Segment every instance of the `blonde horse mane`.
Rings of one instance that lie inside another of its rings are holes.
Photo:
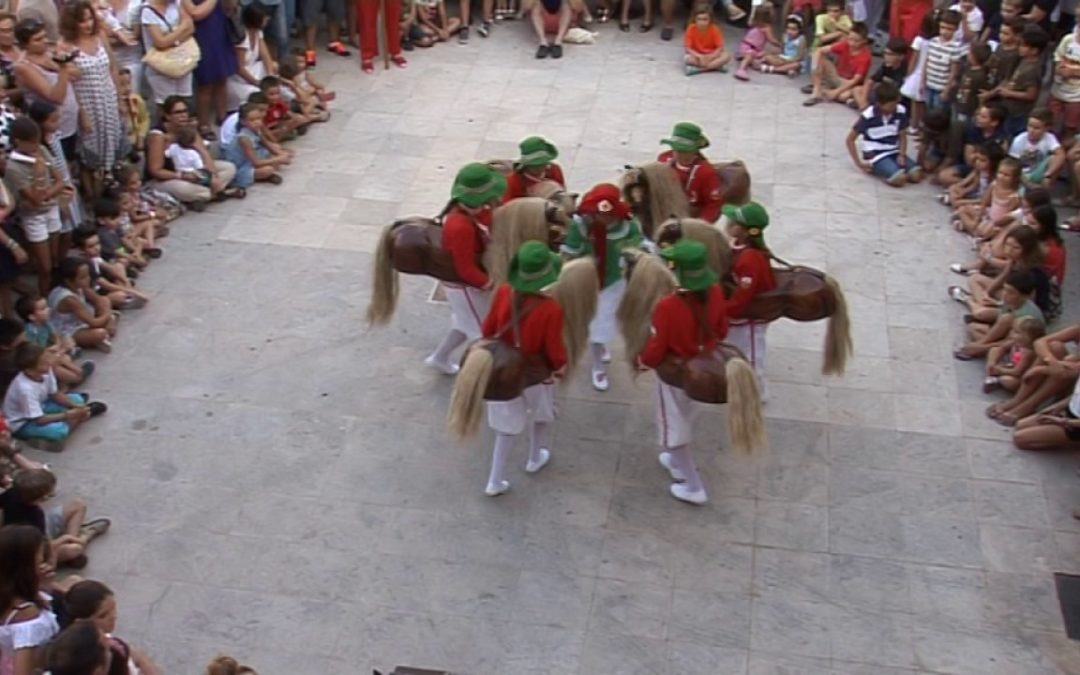
[[[677,226],[681,228],[683,238],[699,242],[706,246],[711,267],[722,279],[726,277],[731,267],[732,255],[730,245],[727,238],[719,227],[703,220],[691,218],[682,218],[678,219],[667,219],[658,228],[655,234],[654,241],[664,241],[663,233],[667,230]]]
[[[687,196],[680,183],[676,171],[666,163],[656,162],[650,162],[637,167],[642,172],[642,179],[648,186],[646,199],[650,219],[654,226],[662,223],[671,217],[688,217],[690,213],[690,206]]]
[[[627,286],[616,312],[619,328],[624,340],[627,359],[632,366],[649,340],[653,312],[658,302],[677,288],[677,280],[662,259],[642,251],[632,250],[623,254],[633,258],[633,271],[628,281]]]
[[[847,306],[846,299],[838,282],[830,276],[825,276],[825,284],[833,293],[835,300],[835,310],[828,318],[826,331],[822,372],[826,375],[842,375],[846,367],[846,361],[853,351],[850,322]]]
[[[475,436],[480,426],[484,409],[484,396],[494,368],[494,358],[490,351],[481,347],[479,342],[470,346],[459,372],[455,379],[447,414],[447,425],[452,435],[458,440],[462,441]]]
[[[547,200],[537,197],[526,197],[513,200],[495,209],[491,234],[492,238],[484,257],[485,268],[496,286],[507,281],[510,263],[522,244],[531,240],[537,240],[547,244],[549,240],[549,226],[547,220]]]
[[[366,312],[366,316],[369,326],[384,325],[389,322],[395,311],[399,292],[399,284],[398,273],[392,268],[391,251],[393,244],[394,224],[385,227],[380,237],[373,261],[373,273],[372,294]]]
[[[545,180],[540,182],[530,185],[527,191],[529,196],[542,198],[557,205],[561,209],[564,214],[572,214],[576,209],[576,199],[578,195],[567,191],[559,184],[552,180]]]
[[[587,346],[589,333],[589,326],[596,313],[600,288],[594,259],[590,257],[582,257],[568,262],[564,264],[558,280],[551,288],[549,292],[562,308],[564,316],[564,324],[563,337],[568,357],[568,373],[574,370]]]

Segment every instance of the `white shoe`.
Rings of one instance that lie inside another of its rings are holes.
[[[610,384],[606,372],[602,371],[594,370],[592,372],[592,386],[598,391],[603,392],[609,390]]]
[[[447,375],[456,375],[459,370],[459,366],[455,364],[446,363],[436,359],[434,354],[433,354],[424,359],[424,364]]]
[[[677,483],[670,486],[670,492],[672,496],[679,500],[696,505],[704,505],[707,501],[707,496],[706,491],[702,489],[695,491],[690,490],[684,483]]]
[[[528,461],[525,468],[527,473],[536,473],[546,466],[550,460],[551,455],[549,449],[539,449],[539,460],[536,462]]]
[[[498,496],[507,492],[510,488],[510,482],[503,480],[493,484],[488,484],[485,490],[485,494],[490,497]]]
[[[670,452],[661,452],[658,457],[659,462],[669,473],[673,481],[682,482],[686,480],[685,474],[680,470],[674,466],[674,459]]]
[[[612,360],[612,356],[610,351],[606,345],[602,345],[602,350],[600,358],[601,362],[605,364],[609,364]]]

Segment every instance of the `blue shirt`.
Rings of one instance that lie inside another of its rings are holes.
[[[887,157],[899,154],[899,138],[900,132],[908,127],[908,115],[904,104],[898,104],[896,111],[888,117],[884,116],[877,105],[870,106],[861,113],[853,128],[862,138],[861,147],[863,158],[873,164]]]

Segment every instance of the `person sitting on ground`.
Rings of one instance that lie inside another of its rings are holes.
[[[4,617],[0,629],[0,671],[14,675],[34,675],[39,672],[44,647],[59,631],[56,616],[51,609],[52,598],[47,594],[44,578],[50,568],[48,558],[48,541],[40,529],[27,525],[7,525],[0,529],[0,616]]]
[[[1001,162],[1006,155],[999,145],[994,143],[986,143],[971,153],[967,159],[972,162],[973,169],[962,180],[950,184],[945,191],[938,196],[939,200],[944,204],[951,205],[957,210],[966,206],[981,204],[983,198],[986,194]]]
[[[708,7],[703,6],[694,11],[691,24],[687,27],[684,40],[685,52],[684,59],[686,76],[690,76],[709,71],[724,71],[731,58],[731,54],[724,49],[724,35],[716,24],[711,11]]]
[[[416,0],[413,4],[417,22],[436,42],[446,42],[462,28],[461,20],[457,17],[448,16],[444,0]]]
[[[21,444],[13,439],[6,419],[0,414],[0,470],[4,475],[0,477],[0,490],[7,489],[11,486],[15,473],[20,470],[27,469],[36,469],[49,468],[46,464],[31,460],[23,454]]]
[[[1046,402],[1067,394],[1074,386],[1080,373],[1080,358],[1071,355],[1066,345],[1071,342],[1080,342],[1080,324],[1075,324],[1064,329],[1057,331],[1035,341],[1034,347],[1038,361],[1021,378],[1020,387],[1010,399],[989,406],[986,411],[987,416],[1006,426],[1016,425],[1018,421],[1032,415]]]
[[[207,667],[205,675],[258,675],[254,669],[248,666],[240,664],[236,659],[226,656],[217,656]]]
[[[996,274],[1007,262],[1004,251],[1005,238],[1016,228],[1025,225],[1037,229],[1035,210],[1042,206],[1051,206],[1051,197],[1049,191],[1041,188],[1025,191],[1020,200],[1020,207],[993,222],[993,234],[991,238],[980,243],[978,247],[978,258],[974,261],[966,263],[951,263],[949,270],[964,277],[975,271],[990,275]]]
[[[16,361],[21,371],[8,389],[3,402],[4,415],[14,431],[13,436],[23,440],[44,440],[44,449],[58,451],[73,430],[90,418],[101,415],[108,409],[102,402],[90,402],[85,394],[60,392],[52,366],[53,358],[51,353],[35,344],[25,343],[16,350]]]
[[[307,64],[303,50],[293,50],[293,62],[299,74],[295,79],[295,84],[309,95],[315,96],[324,106],[336,98],[336,93],[326,88],[312,73],[312,68]]]
[[[46,662],[50,675],[110,675],[113,656],[106,637],[93,621],[77,621],[59,633],[46,649]]]
[[[117,200],[120,210],[120,232],[124,238],[129,239],[140,247],[142,255],[149,259],[158,259],[162,257],[164,251],[156,245],[157,233],[157,220],[144,211],[139,211],[139,206],[143,201],[137,192],[121,189],[108,191],[107,196]]]
[[[937,182],[946,187],[958,182],[971,173],[974,166],[973,155],[977,149],[989,143],[998,146],[1004,153],[1008,148],[1009,140],[1006,136],[1003,127],[1006,111],[999,105],[981,105],[965,129],[963,136],[963,150],[959,162],[941,169],[937,175]]]
[[[1021,180],[1024,188],[1042,187],[1049,188],[1053,183],[1058,173],[1063,169],[1066,157],[1064,149],[1056,136],[1049,131],[1052,121],[1052,116],[1049,110],[1044,108],[1037,108],[1031,112],[1027,124],[1027,130],[1013,138],[1008,154],[1021,162]]]
[[[761,68],[767,53],[767,47],[772,46],[779,48],[784,47],[773,34],[772,23],[773,18],[771,4],[763,4],[755,9],[752,15],[750,29],[739,43],[736,56],[739,60],[739,66],[734,74],[734,78],[744,81],[750,81],[749,68]]]
[[[996,276],[976,274],[969,281],[969,291],[957,286],[948,287],[949,296],[969,309],[971,316],[970,321],[990,324],[994,323],[1001,312],[1000,295],[1006,279],[1011,272],[1025,270],[1031,273],[1035,286],[1034,297],[1035,303],[1044,313],[1049,305],[1050,284],[1048,275],[1044,268],[1044,253],[1040,245],[1036,231],[1031,227],[1025,225],[1014,229],[1007,235],[1005,245],[1006,261]]]
[[[97,231],[102,247],[102,257],[109,262],[118,261],[128,269],[143,270],[149,263],[148,258],[143,255],[143,248],[142,241],[133,236],[123,234],[121,228],[122,215],[119,203],[116,199],[108,197],[102,197],[95,201],[94,207],[97,223]]]
[[[16,475],[11,489],[0,495],[0,510],[6,525],[31,525],[42,531],[49,540],[52,551],[58,564],[77,569],[84,568],[87,562],[86,549],[91,541],[108,531],[112,521],[106,518],[86,519],[87,507],[85,500],[76,498],[63,504],[49,503],[56,494],[57,482],[55,474],[46,468],[19,471]]]
[[[783,39],[783,45],[778,53],[766,53],[760,66],[762,72],[767,74],[774,73],[794,77],[802,72],[802,66],[808,55],[806,38],[804,34],[803,21],[799,15],[794,14],[787,17]]]
[[[158,675],[161,671],[146,654],[114,635],[118,617],[117,601],[112,590],[103,583],[92,580],[83,580],[71,586],[64,596],[64,603],[72,620],[93,622],[107,639],[113,661],[126,665],[125,673],[135,673],[139,675]]]
[[[1019,161],[1014,158],[1004,158],[999,162],[994,178],[978,203],[958,205],[952,219],[953,226],[957,231],[967,233],[978,239],[986,240],[992,237],[1008,215],[1017,209],[1021,203],[1020,191],[1021,171]]]
[[[171,161],[175,170],[180,174],[182,179],[187,180],[198,185],[209,186],[211,179],[211,173],[205,166],[202,155],[197,148],[198,136],[195,127],[189,126],[180,129],[176,132],[174,141],[166,148],[165,157]]]
[[[65,389],[83,383],[94,371],[96,364],[92,361],[85,361],[81,364],[76,364],[68,352],[74,348],[74,343],[69,340],[62,342],[49,322],[50,310],[45,298],[33,296],[24,296],[16,302],[16,311],[24,323],[28,341],[52,352],[54,360],[54,371],[59,382]]]
[[[951,119],[949,111],[944,108],[927,109],[923,116],[921,127],[918,131],[920,139],[916,156],[917,170],[912,174],[913,182],[920,182],[928,175],[934,176],[942,166],[954,163],[956,158],[952,156]]]
[[[278,142],[295,139],[299,134],[306,133],[306,126],[315,121],[306,115],[292,112],[289,105],[282,92],[281,80],[277,77],[267,76],[260,83],[260,88],[267,100],[267,110],[264,117],[264,123],[272,138]]]
[[[1080,379],[1076,379],[1071,396],[1062,399],[1043,410],[1018,420],[1013,435],[1013,443],[1019,450],[1047,450],[1065,448],[1074,449],[1080,446]],[[1080,518],[1080,511],[1074,511],[1074,517]]]
[[[283,63],[279,72],[279,76],[283,84],[292,98],[300,113],[311,118],[318,123],[328,121],[330,116],[324,103],[313,93],[308,91],[299,84],[302,74],[293,63]]]
[[[983,392],[990,393],[999,388],[1013,393],[1019,388],[1022,376],[1035,364],[1037,358],[1034,349],[1034,342],[1045,335],[1045,326],[1034,317],[1026,316],[1015,321],[1007,339],[991,348],[987,353],[986,367]]]
[[[900,94],[895,84],[881,83],[877,90],[877,103],[862,112],[847,137],[847,147],[852,160],[860,170],[883,179],[891,187],[901,187],[912,181],[910,176],[916,169],[907,156],[907,137],[908,115],[906,107],[900,103]],[[861,140],[861,151],[856,145]]]
[[[869,73],[872,62],[872,57],[867,40],[867,29],[864,23],[856,23],[844,41],[818,49],[814,54],[812,84],[808,85],[810,97],[803,102],[803,106],[813,106],[823,100],[828,100],[843,103],[854,96],[853,91],[864,82]],[[835,57],[836,61],[832,61],[829,57]]]
[[[896,87],[901,88],[907,76],[907,69],[906,62],[908,50],[908,46],[902,39],[893,38],[888,41],[883,54],[883,59],[877,70],[860,86],[853,89],[853,98],[849,100],[849,106],[857,110],[863,110],[876,100],[875,91],[878,85],[888,82]],[[910,103],[902,98],[901,101],[911,113]]]
[[[263,110],[259,105],[246,104],[240,110],[241,122],[236,135],[225,149],[225,156],[238,168],[233,183],[234,187],[245,189],[257,181],[267,182],[276,185],[281,184],[283,180],[277,170],[291,162],[291,154],[275,153],[263,143],[261,136],[264,122]]]
[[[571,25],[574,13],[571,0],[523,0],[521,7],[521,16],[528,16],[539,43],[535,57],[542,60],[549,56],[554,59],[560,59],[563,54],[563,42],[566,34]],[[558,24],[554,36],[548,40],[546,15],[557,15]]]
[[[969,342],[956,350],[953,355],[959,360],[969,360],[985,356],[990,349],[1003,343],[1008,337],[1015,323],[1021,318],[1030,317],[1044,327],[1046,322],[1042,311],[1032,299],[1035,289],[1035,279],[1028,270],[1008,273],[1003,284],[1001,309],[995,322],[990,325],[969,320],[967,331]]]
[[[109,301],[91,288],[91,277],[88,261],[75,258],[65,258],[61,263],[59,272],[61,283],[49,293],[48,298],[53,324],[61,338],[70,337],[80,348],[94,348],[107,353],[111,351],[111,338],[116,335],[118,315],[113,312]]]
[[[108,262],[103,259],[100,239],[96,230],[80,229],[74,232],[75,256],[88,261],[91,279],[90,286],[98,294],[107,298],[113,309],[120,310],[139,309],[149,302],[149,297],[135,287],[130,279],[128,270],[120,262]]]

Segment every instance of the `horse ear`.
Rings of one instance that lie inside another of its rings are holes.
[[[569,192],[571,193],[568,193],[568,197],[576,203],[580,196],[580,193],[573,192]]]

